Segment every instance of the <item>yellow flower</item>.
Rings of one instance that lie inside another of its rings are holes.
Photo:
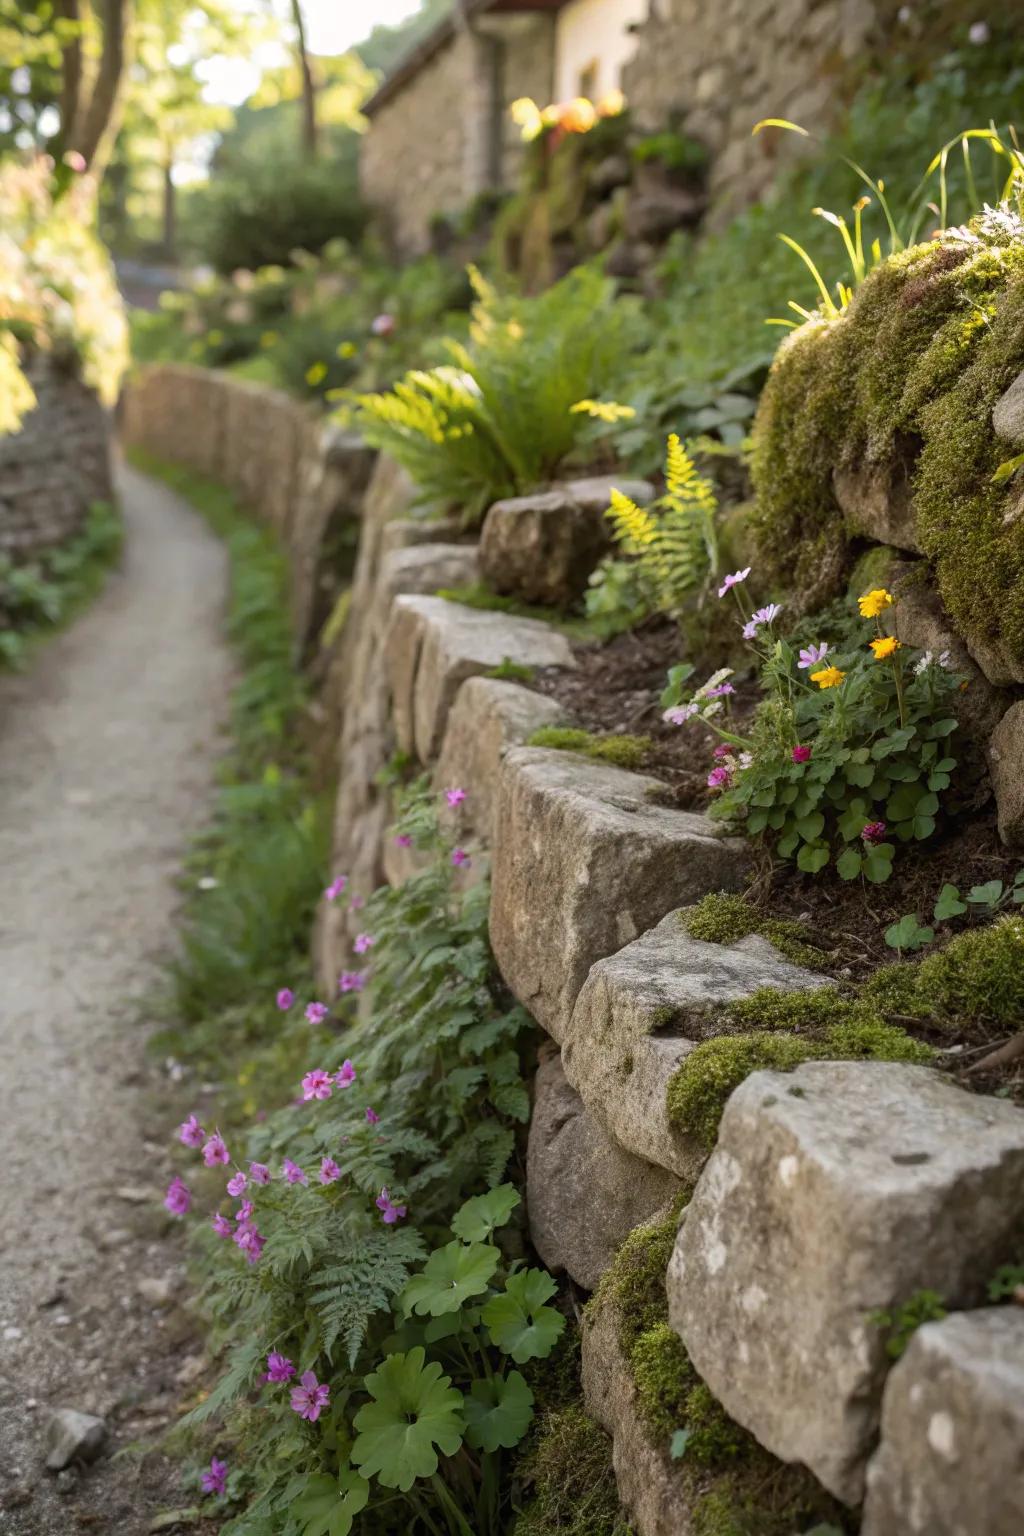
[[[858,600],[861,616],[865,618],[875,618],[886,608],[894,603],[893,594],[882,588],[871,591],[861,596]]]
[[[811,680],[817,683],[822,690],[836,686],[844,681],[846,674],[836,667],[830,666],[811,674]]]
[[[326,364],[321,361],[317,361],[307,369],[305,376],[306,382],[310,387],[314,387],[320,383],[327,376],[328,370]]]
[[[882,660],[892,656],[900,646],[900,642],[892,636],[872,639],[869,643],[877,660]]]

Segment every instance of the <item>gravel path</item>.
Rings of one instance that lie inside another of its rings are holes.
[[[147,1530],[164,1475],[160,1459],[104,1461],[89,1473],[43,1471],[42,1442],[51,1409],[68,1405],[109,1419],[114,1447],[159,1427],[200,1362],[189,1354],[189,1324],[174,1304],[183,1284],[180,1240],[161,1210],[169,1130],[153,1101],[158,1078],[145,1056],[145,1000],[174,932],[175,878],[190,834],[208,813],[231,672],[220,624],[226,581],[226,559],[220,543],[178,497],[126,468],[119,476],[126,523],[125,560],[87,615],[36,653],[26,674],[0,682],[0,1534],[63,1536],[80,1530],[129,1536]]]

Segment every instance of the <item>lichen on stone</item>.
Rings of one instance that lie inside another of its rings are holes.
[[[683,914],[681,920],[689,935],[698,940],[725,945],[735,943],[751,934],[757,934],[765,938],[786,958],[796,965],[809,966],[822,963],[822,952],[809,943],[810,929],[799,921],[770,918],[741,896],[725,892],[711,892]]]

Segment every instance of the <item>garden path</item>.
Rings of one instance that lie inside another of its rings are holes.
[[[168,1147],[167,1074],[145,1058],[146,1003],[173,932],[177,877],[188,838],[212,806],[213,769],[231,676],[221,623],[227,576],[224,549],[187,505],[127,467],[118,473],[127,534],[123,561],[90,611],[33,657],[25,674],[0,681],[0,1534],[51,1536],[89,1530],[127,1536],[145,1531],[161,1496],[162,1462],[105,1461],[86,1475],[42,1471],[42,1442],[51,1409],[65,1405],[108,1418],[114,1446],[145,1434],[168,1417],[190,1371],[188,1323],[172,1302],[182,1283],[181,1249],[160,1205]]]

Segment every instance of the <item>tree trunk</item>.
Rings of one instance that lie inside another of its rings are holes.
[[[127,42],[132,0],[103,0],[102,50],[98,70],[88,102],[81,106],[67,147],[80,152],[89,170],[98,178],[102,175],[119,122],[118,106],[127,57]]]
[[[78,114],[82,81],[82,59],[81,20],[79,0],[57,0],[55,11],[57,18],[74,24],[75,32],[61,47],[62,71],[59,101],[60,125],[54,146],[55,153],[58,158],[71,143]]]
[[[302,79],[302,145],[307,154],[314,158],[318,155],[318,129],[316,113],[315,85],[307,47],[304,20],[300,0],[291,0],[292,15],[296,33],[296,48]]]
[[[173,157],[169,153],[163,168],[163,221],[162,244],[166,257],[170,260],[175,259],[176,247],[176,189],[173,179]]]

